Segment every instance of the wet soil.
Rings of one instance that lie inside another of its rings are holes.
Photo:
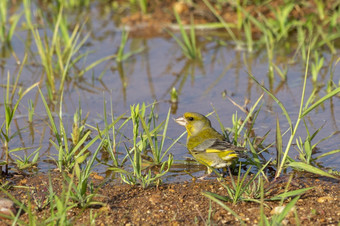
[[[97,225],[202,225],[210,223],[218,225],[237,225],[241,222],[219,205],[202,195],[202,192],[211,192],[226,196],[227,192],[215,178],[203,181],[190,181],[177,183],[165,184],[144,189],[139,186],[135,186],[120,184],[115,181],[108,181],[94,173],[92,180],[100,196],[95,199],[102,202],[103,206],[98,205],[87,208],[72,208],[67,215],[74,225],[89,225],[92,218]],[[288,189],[293,190],[310,187],[314,187],[301,196],[295,207],[297,217],[292,213],[287,216],[283,223],[290,225],[298,223],[297,219],[301,225],[338,225],[340,221],[340,181],[305,175],[295,175]],[[201,1],[191,1],[196,4],[189,5],[185,3],[169,0],[162,1],[148,1],[154,3],[148,7],[148,14],[143,14],[139,11],[125,13],[121,20],[122,25],[129,29],[134,36],[153,36],[164,33],[164,28],[168,28],[177,23],[173,15],[173,6],[180,15],[184,24],[190,24],[190,15],[194,16],[194,24],[201,24],[219,21]],[[10,178],[11,186],[6,190],[19,201],[26,204],[31,202],[33,214],[41,221],[51,215],[48,203],[49,176],[45,172],[32,176],[15,175]],[[223,202],[230,208],[248,225],[258,224],[260,220],[260,204],[253,202],[239,202],[235,204]],[[281,0],[271,1],[271,5],[248,6],[244,8],[255,17],[260,18],[261,16],[274,17],[272,7],[279,7]],[[312,0],[309,5],[296,5],[289,16],[303,20],[311,13],[317,13],[315,4]],[[266,198],[272,197],[285,191],[287,180],[282,180],[278,182],[265,183],[265,188],[269,193]],[[229,23],[237,23],[237,13],[234,6],[226,4],[217,12]],[[68,187],[62,175],[54,172],[50,178],[54,191],[59,195]],[[270,219],[275,208],[280,205],[280,201],[265,201],[264,213]],[[28,223],[28,213],[22,213],[19,219]],[[9,225],[11,221],[0,219],[0,225]],[[230,178],[226,178],[227,183],[230,187]],[[4,183],[6,179],[0,179],[0,184]],[[0,197],[6,197],[4,193],[0,193]],[[288,204],[290,198],[283,203]],[[256,28],[252,29],[256,34]]]
[[[220,21],[217,17],[207,6],[203,1],[195,1],[159,0],[157,1],[149,1],[146,14],[140,11],[142,10],[127,8],[121,12],[121,16],[120,23],[123,28],[129,31],[131,36],[146,37],[151,37],[161,35],[168,35],[166,29],[180,30],[174,14],[174,10],[178,13],[184,26],[192,24],[200,25],[203,30],[209,29],[209,27],[204,25],[208,23],[215,23]],[[287,4],[282,0],[271,0],[270,2],[266,2],[255,4],[249,1],[249,5],[241,3],[245,14],[253,17],[261,23],[265,24],[264,19],[268,19],[277,20],[275,13],[280,14],[283,10],[283,6]],[[225,3],[216,3],[219,1],[209,1],[211,5],[219,16],[228,24],[229,28],[234,29],[235,34],[238,34],[238,29],[236,29],[240,20],[246,23],[246,17],[237,10],[237,6],[230,1]],[[309,16],[314,15],[313,18],[319,18],[317,8],[316,1],[300,1],[302,2],[296,3],[288,15],[285,21],[297,20],[305,22],[312,17]],[[324,6],[325,13],[334,9],[334,0],[330,0]],[[251,30],[254,36],[261,33],[259,28],[251,23]],[[124,4],[124,1],[120,1],[120,4]],[[324,15],[327,17],[327,13]]]
[[[89,225],[92,217],[96,225],[204,225],[208,222],[219,225],[237,225],[241,222],[222,207],[203,196],[201,192],[212,192],[221,195],[227,195],[226,189],[214,178],[202,181],[198,180],[187,182],[164,184],[143,189],[139,186],[124,185],[113,181],[104,182],[104,178],[94,173],[91,181],[98,189],[97,193],[101,195],[95,199],[104,204],[83,209],[77,207],[68,211],[68,216],[73,225]],[[306,175],[295,175],[288,188],[289,191],[309,187],[314,187],[302,195],[295,206],[297,219],[293,211],[285,218],[284,223],[289,225],[296,224],[296,218],[301,225],[337,225],[340,221],[340,181]],[[20,187],[13,186],[7,191],[19,201],[26,204],[31,201],[33,213],[39,219],[46,219],[50,214],[49,206],[41,207],[47,202],[49,182],[49,176],[45,174],[39,174],[34,176],[24,177],[19,176],[12,184]],[[242,202],[235,203],[225,202],[223,203],[237,213],[246,224],[251,225],[258,224],[260,220],[260,204],[253,202]],[[284,192],[289,180],[283,179],[277,182],[265,183],[265,199]],[[69,188],[64,179],[60,173],[52,173],[50,177],[52,182],[54,192],[60,195],[63,189]],[[264,213],[270,219],[276,206],[280,206],[280,201],[265,201]],[[23,213],[19,219],[28,222],[28,213]],[[0,219],[1,225],[5,225],[11,222]],[[231,187],[230,178],[227,178],[225,183]],[[283,205],[287,204],[291,199],[287,199]]]

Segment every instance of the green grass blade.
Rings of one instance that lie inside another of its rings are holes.
[[[300,117],[301,118],[302,118],[306,115],[311,111],[321,104],[328,99],[332,97],[340,92],[340,87],[339,87],[335,89],[334,90],[323,97],[316,102],[311,106],[305,110],[303,112]]]
[[[270,92],[270,91],[257,81],[255,77],[249,72],[248,73],[248,74],[255,82],[256,83],[261,87],[261,89],[267,93],[280,107],[288,122],[291,130],[293,130],[293,128],[291,120],[289,115],[286,109],[283,105],[281,101],[277,99],[275,95]]]
[[[246,117],[243,121],[240,127],[239,126],[239,131],[242,131],[243,129],[249,121],[250,118],[253,117],[254,114],[253,114],[257,106],[262,99],[263,97],[263,93],[257,100],[251,108]]]
[[[114,58],[116,56],[114,55],[111,55],[104,57],[94,62],[88,66],[77,75],[81,76],[85,73],[93,68],[99,64],[103,62]]]
[[[59,146],[62,146],[62,142],[58,131],[51,112],[42,92],[39,87],[39,92],[42,100],[45,107],[46,112],[50,121],[50,125],[52,128],[52,130],[56,137],[58,142]]]
[[[175,140],[173,142],[164,153],[162,156],[162,160],[164,158],[167,153],[172,147],[174,145],[187,133],[186,131],[184,132]]]
[[[92,131],[88,131],[78,142],[72,149],[72,152],[70,153],[71,155],[75,154],[82,145],[84,145],[84,144],[91,132]],[[79,152],[76,156],[76,158],[82,155],[82,153],[87,149],[83,148],[82,151]],[[93,141],[92,139],[91,141]]]
[[[209,193],[205,192],[201,193],[208,198],[212,200],[218,204],[233,215],[234,217],[240,221],[241,225],[245,225],[244,221],[241,219],[242,218],[235,213],[237,212],[234,212],[231,208],[226,205],[220,200],[216,198],[216,197]]]
[[[149,141],[150,146],[152,151],[154,154],[155,157],[156,155],[156,153],[155,146],[152,140],[151,134],[142,115],[140,114],[139,113],[139,118],[143,128]]]
[[[228,196],[224,196],[211,192],[203,192],[206,194],[219,200],[224,201],[231,201],[231,200]]]
[[[181,35],[183,39],[185,45],[188,50],[190,49],[191,43],[187,34],[184,29],[183,25],[179,16],[176,10],[174,10],[175,17],[178,24],[179,24],[180,30]]]
[[[90,173],[90,169],[91,170],[95,159],[96,159],[99,152],[100,151],[103,144],[105,140],[106,139],[103,139],[98,146],[95,152],[93,153],[93,157],[91,159],[86,165],[85,173],[86,177],[88,177]],[[99,135],[97,135],[96,137],[98,140],[99,136]]]
[[[291,167],[301,169],[306,171],[309,172],[323,176],[330,177],[336,179],[340,179],[320,169],[315,167],[302,162],[292,162],[288,165]]]
[[[231,24],[227,24],[223,18],[216,10],[208,0],[203,0],[203,1],[205,4],[218,20],[222,23],[224,27],[227,31],[230,36],[235,43],[239,44],[239,40],[236,37],[234,33],[231,29]]]
[[[340,153],[340,149],[335,149],[337,150],[330,151],[321,155],[316,157],[316,159],[319,159],[324,157],[330,155],[338,153]]]
[[[291,210],[294,206],[297,201],[299,200],[300,196],[296,196],[298,197],[295,197],[292,201],[287,204],[287,205],[279,215],[277,219],[277,223],[281,223],[284,219],[286,216]]]
[[[283,193],[270,198],[269,200],[273,200],[271,201],[277,200],[281,200],[283,197],[283,199],[293,196],[301,195],[302,194],[309,190],[314,189],[314,187],[307,187],[309,188],[305,188],[296,190]]]
[[[283,155],[282,144],[282,135],[280,127],[280,125],[278,117],[277,116],[276,125],[276,145],[277,157],[276,162],[277,160],[277,167],[279,167],[281,163],[281,159]]]
[[[161,141],[160,145],[159,149],[160,147],[160,150],[163,150],[165,140],[167,131],[168,129],[168,125],[170,117],[171,109],[172,108],[169,108],[166,120],[163,128],[163,132]],[[162,160],[166,153],[166,152],[170,149],[166,150],[164,154],[160,157],[160,161],[162,161]]]

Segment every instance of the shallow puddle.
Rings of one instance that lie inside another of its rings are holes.
[[[77,74],[77,70],[72,70],[69,75],[71,79],[65,81],[64,96],[62,108],[64,124],[71,138],[73,115],[80,104],[84,116],[89,113],[87,123],[95,127],[104,128],[104,101],[106,101],[107,111],[112,107],[114,114],[118,116],[130,110],[130,106],[144,102],[150,104],[157,101],[156,111],[159,115],[159,122],[165,119],[170,106],[170,91],[174,86],[178,92],[179,101],[177,108],[172,110],[173,118],[177,117],[188,111],[194,111],[206,114],[215,109],[225,127],[232,127],[232,115],[236,113],[244,120],[245,114],[225,97],[226,94],[242,107],[246,98],[250,102],[246,105],[250,109],[262,94],[262,89],[248,76],[248,71],[255,76],[257,80],[274,93],[286,108],[294,123],[298,117],[305,67],[300,55],[294,42],[287,43],[275,51],[273,62],[282,70],[287,70],[287,81],[283,81],[275,71],[273,79],[268,74],[268,51],[262,48],[250,53],[245,49],[240,51],[233,42],[224,39],[226,45],[221,45],[217,42],[220,38],[207,30],[202,32],[197,41],[203,56],[201,61],[187,60],[175,40],[169,37],[136,38],[136,34],[128,40],[125,52],[140,51],[119,64],[114,58],[101,63],[80,77]],[[57,150],[50,144],[50,139],[56,140],[48,125],[48,118],[37,88],[33,88],[22,100],[14,117],[14,122],[11,128],[12,133],[19,132],[10,142],[10,149],[21,147],[35,147],[26,151],[16,152],[20,156],[32,153],[37,147],[41,146],[38,170],[46,171],[56,166],[45,161],[50,159],[50,155],[57,156]],[[77,55],[90,53],[76,65],[81,69],[102,58],[116,54],[121,42],[122,32],[117,23],[103,16],[100,7],[93,6],[82,36],[90,34],[85,46],[80,49]],[[21,62],[26,52],[28,59],[22,70],[19,85],[23,90],[37,82],[41,82],[41,89],[47,99],[46,83],[42,77],[43,70],[34,40],[24,31],[18,31],[12,42],[13,51]],[[320,106],[306,117],[306,124],[312,133],[323,127],[316,137],[314,143],[338,131],[340,122],[340,100],[338,95]],[[280,108],[266,93],[261,101],[263,105],[254,125],[255,135],[261,137],[271,130],[265,144],[269,144],[275,141],[276,117],[280,120],[281,131],[286,131],[288,124]],[[190,178],[184,171],[189,171],[196,175],[202,175],[205,169],[194,164],[180,164],[190,156],[184,145],[185,137],[168,152],[173,154],[175,160],[179,162],[168,177],[170,181],[180,180]],[[326,84],[332,74],[334,81],[339,81],[339,67],[336,63],[337,56],[323,50],[324,63],[318,81],[318,85],[323,84],[318,93],[319,98],[326,94]],[[20,68],[14,56],[5,51],[1,58],[0,83],[0,92],[3,97],[6,93],[7,74],[11,74],[10,83],[14,82]],[[315,157],[333,150],[339,149],[340,134],[336,134],[327,140],[319,144]],[[340,170],[340,153],[322,158],[317,164],[322,167]],[[171,120],[169,124],[167,136],[175,140],[185,130]],[[30,99],[34,102],[35,110],[32,124],[28,124],[28,103]],[[309,75],[306,92],[307,96],[312,92],[315,86]],[[5,121],[5,108],[1,97],[0,112],[0,122]],[[275,146],[265,154],[266,159],[275,158]],[[306,131],[302,125],[297,132],[297,136],[306,137]],[[210,116],[213,126],[219,131],[219,124],[214,116]],[[106,166],[99,164],[95,170],[103,174],[106,170]],[[292,149],[289,156],[296,158],[299,152]],[[124,132],[127,137],[132,137],[132,132],[127,129]],[[55,109],[54,116],[58,126],[57,115],[60,109]],[[126,153],[122,145],[117,152]],[[172,141],[168,139],[164,147],[169,146]],[[47,30],[47,35],[52,39],[51,30]],[[55,85],[59,86],[61,80],[56,80]],[[285,136],[283,143],[288,143]],[[100,154],[99,159],[106,157]]]

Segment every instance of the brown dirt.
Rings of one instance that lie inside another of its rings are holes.
[[[88,225],[90,221],[90,214],[97,215],[95,219],[96,225],[166,225],[191,225],[196,224],[203,225],[209,220],[210,200],[201,194],[205,191],[213,192],[222,195],[226,195],[226,191],[216,179],[211,179],[204,181],[198,181],[167,184],[163,184],[158,187],[151,187],[144,189],[138,186],[122,185],[110,181],[99,187],[98,193],[102,196],[96,199],[104,203],[103,207],[93,207],[84,209],[74,208],[67,214],[75,225]],[[337,225],[340,220],[340,190],[339,181],[302,175],[295,176],[288,190],[294,190],[307,187],[315,187],[302,195],[296,206],[297,215],[301,225]],[[9,191],[15,198],[27,205],[30,198],[34,214],[40,219],[45,219],[51,213],[48,206],[38,210],[38,206],[32,197],[43,202],[47,200],[49,181],[47,174],[39,174],[34,176],[17,178],[12,185],[26,186],[26,188],[18,187],[12,187]],[[239,202],[234,205],[229,202],[224,202],[248,224],[259,224],[260,204],[252,202]],[[219,225],[230,224],[240,224],[236,218],[217,204],[211,201],[211,218],[212,223]],[[287,179],[280,182],[265,184],[270,197],[283,192],[287,183]],[[51,177],[54,190],[59,194],[63,188],[67,189],[67,185],[62,184],[64,180],[61,174],[53,173]],[[264,209],[267,217],[272,216],[271,212],[275,207],[280,205],[278,201],[264,201],[269,206]],[[91,180],[98,186],[105,179],[94,173]],[[296,224],[295,216],[292,212],[284,221],[288,224]],[[28,213],[22,213],[20,219],[28,223]],[[5,225],[8,221],[0,220],[1,225]],[[226,181],[230,186],[230,177]]]
[[[174,14],[174,10],[178,12],[183,24],[191,24],[191,15],[195,24],[202,24],[219,22],[217,17],[210,11],[203,1],[198,1],[158,0],[149,2],[147,9],[147,13],[143,14],[140,10],[134,10],[128,9],[121,12],[121,26],[130,31],[130,36],[146,37],[150,37],[167,34],[164,29],[176,29],[177,22]],[[263,18],[270,18],[275,20],[275,12],[282,11],[282,6],[285,5],[284,0],[273,0],[268,3],[255,5],[252,3],[248,3],[251,5],[242,5],[245,11],[250,15],[255,18],[261,23],[263,22]],[[318,18],[318,13],[315,1],[302,1],[294,5],[294,7],[288,16],[287,21],[292,20],[306,21],[309,17],[310,14],[316,15],[315,18]],[[221,16],[226,23],[236,26],[239,20],[239,16],[235,6],[229,3],[217,4],[216,1],[209,1],[215,9],[217,13]],[[330,0],[325,5],[325,12],[333,10],[334,0]],[[252,30],[255,35],[259,33],[259,29],[253,25]],[[125,0],[118,4],[124,4]],[[242,18],[247,18],[243,14]],[[327,12],[324,16],[327,17]],[[237,29],[234,30],[237,34]]]
[[[191,225],[196,224],[203,225],[208,223],[209,216],[210,200],[201,194],[205,191],[217,193],[221,195],[227,195],[226,191],[216,179],[211,180],[163,184],[158,187],[152,187],[144,189],[138,186],[122,185],[110,181],[99,187],[98,194],[103,197],[96,199],[104,203],[104,207],[95,207],[83,209],[75,208],[69,211],[68,215],[74,225],[89,225],[91,216],[97,215],[95,219],[96,225]],[[296,205],[296,211],[301,225],[337,225],[340,221],[340,182],[323,178],[301,175],[303,176],[295,176],[288,190],[294,190],[307,187],[315,187],[302,195]],[[148,14],[144,15],[139,12],[128,13],[121,20],[123,26],[129,27],[132,35],[141,36],[154,36],[163,33],[163,29],[170,24],[174,24],[173,7],[177,10],[185,24],[190,24],[190,15],[194,15],[195,24],[217,21],[216,17],[199,1],[193,5],[189,5],[171,0],[149,1],[155,3],[150,6]],[[18,175],[11,178],[12,184],[20,187],[11,187],[8,191],[18,200],[26,204],[31,200],[33,213],[39,219],[46,219],[50,213],[49,206],[39,208],[38,202],[47,202],[49,182],[49,178],[47,174],[40,173],[33,176],[26,176]],[[258,224],[260,215],[260,204],[252,202],[239,202],[234,205],[229,202],[224,202],[248,224]],[[239,224],[238,220],[231,214],[216,203],[211,202],[211,220],[213,224],[222,225],[230,225]],[[317,12],[312,0],[310,5],[302,6],[296,5],[290,16],[299,19],[304,19],[307,14]],[[274,17],[268,5],[246,7],[247,11],[257,18],[261,15],[268,17]],[[237,18],[235,8],[227,4],[218,12],[227,22],[235,23]],[[67,185],[62,184],[65,180],[61,174],[53,173],[51,178],[54,191],[60,194],[63,189],[67,189]],[[284,192],[286,181],[273,183],[265,185],[271,196]],[[269,206],[264,209],[266,216],[270,218],[272,209],[280,205],[280,201],[264,201]],[[296,224],[296,218],[292,212],[285,220],[285,224]],[[97,186],[105,179],[95,174],[91,177]],[[271,7],[279,7],[281,0],[271,1]],[[28,213],[23,213],[19,219],[28,222]],[[0,219],[0,225],[9,225],[9,221]],[[1,192],[0,197],[6,197]],[[229,177],[226,182],[230,184]],[[0,180],[0,184],[5,182]],[[290,202],[286,199],[285,203]]]

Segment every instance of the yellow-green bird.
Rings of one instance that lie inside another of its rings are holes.
[[[237,151],[244,151],[245,149],[231,144],[226,141],[225,140],[224,136],[219,133],[212,127],[209,119],[203,115],[198,113],[192,112],[186,112],[183,116],[176,119],[175,120],[178,124],[184,126],[186,129],[188,134],[187,137],[187,148],[194,158],[200,163],[208,167],[208,173],[212,173],[208,166],[215,168],[223,168],[231,165],[233,160],[238,157]]]

